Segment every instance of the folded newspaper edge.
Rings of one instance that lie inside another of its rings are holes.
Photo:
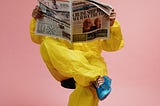
[[[61,5],[66,6],[66,8],[60,8],[58,11],[57,6],[56,9],[51,9],[50,5],[49,5],[51,2],[51,0],[38,0],[38,4],[41,9],[43,14],[44,14],[44,18],[42,19],[37,19],[36,28],[35,33],[38,35],[48,36],[52,36],[57,38],[61,38],[65,40],[67,40],[71,42],[77,42],[88,41],[93,40],[98,38],[105,39],[109,39],[110,27],[110,22],[109,18],[106,18],[111,14],[112,8],[113,10],[112,6],[104,3],[103,4],[94,0],[75,0],[77,1],[72,0],[67,2],[65,2],[62,0],[58,0],[55,2],[59,2],[56,5],[59,3]],[[88,24],[92,25],[90,30],[86,31],[84,31],[84,25],[90,25]],[[98,28],[95,27],[95,24],[96,22],[100,24],[100,27]],[[79,2],[76,4],[73,7],[73,2]],[[80,16],[80,14],[85,16]],[[97,17],[95,14],[98,14]],[[95,17],[91,16],[94,15],[95,15]],[[45,3],[42,2],[46,1],[45,2]],[[46,5],[47,3],[48,5],[48,6]],[[94,14],[92,14],[93,11]],[[72,1],[72,6],[71,4]],[[85,15],[88,14],[90,15]],[[68,7],[68,11],[67,9]],[[94,26],[93,25],[94,22]]]
[[[112,14],[110,13],[112,12],[108,10],[111,10],[114,8],[112,6],[104,3],[104,4],[101,3],[94,0],[85,0],[91,2],[92,3],[101,9],[108,15]]]

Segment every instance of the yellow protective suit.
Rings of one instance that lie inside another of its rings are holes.
[[[106,40],[98,39],[87,42],[73,43],[69,43],[68,41],[60,39],[47,36],[43,36],[37,35],[34,33],[35,29],[36,21],[35,19],[32,19],[30,25],[30,33],[32,41],[38,44],[40,44],[40,49],[41,55],[48,68],[50,72],[56,80],[60,81],[73,77],[76,82],[76,88],[72,93],[70,96],[68,106],[98,106],[98,100],[97,96],[96,91],[91,85],[91,82],[96,80],[99,76],[107,75],[107,71],[106,64],[104,61],[103,57],[101,55],[102,50],[109,51],[114,51],[118,50],[123,47],[124,44],[121,32],[119,23],[116,21],[110,30],[110,39]]]

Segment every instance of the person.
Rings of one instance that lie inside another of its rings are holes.
[[[56,0],[52,0],[52,9],[58,9],[58,5],[56,4]]]
[[[44,36],[36,35],[35,32],[36,20],[39,19],[43,18],[43,14],[42,14],[40,9],[37,5],[32,14],[33,19],[32,17],[30,24],[30,33],[32,41],[40,45],[40,52],[43,59],[50,72],[57,81],[62,81],[66,80],[70,78],[73,78],[75,82],[75,86],[76,86],[74,90],[71,94],[69,98],[68,106],[98,106],[98,104],[99,100],[103,100],[107,97],[111,90],[111,80],[108,76],[107,67],[103,57],[101,55],[102,50],[110,52],[116,51],[122,48],[124,44],[124,43],[119,23],[118,22],[115,18],[116,14],[114,10],[113,10],[111,15],[110,18],[110,26],[111,24],[110,31],[110,39],[106,40],[107,39],[96,39],[89,42],[69,43],[68,41],[58,38],[56,38],[48,36]]]
[[[85,19],[83,23],[83,32],[88,32],[92,30],[91,28],[93,25],[91,19],[87,18],[89,19]]]
[[[101,28],[101,20],[98,18],[97,17],[94,21],[95,29]]]

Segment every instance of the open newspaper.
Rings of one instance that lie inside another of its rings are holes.
[[[109,30],[110,25],[109,16],[111,13],[112,8],[110,5],[99,3],[93,0],[38,0],[38,4],[41,9],[43,14],[44,14],[44,18],[42,19],[38,19],[37,21],[35,33],[39,35],[50,36],[51,36],[60,38],[65,39],[71,42],[75,42],[92,40],[98,38],[102,38],[104,39],[109,38],[109,34],[110,28]]]

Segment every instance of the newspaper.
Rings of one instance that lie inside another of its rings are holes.
[[[71,42],[75,42],[86,41],[92,40],[98,38],[106,39],[109,38],[110,29],[110,25],[109,16],[111,13],[112,8],[110,5],[99,3],[93,0],[38,0],[38,4],[41,9],[43,14],[44,14],[44,18],[43,19],[39,19],[37,20],[35,33],[39,35],[50,36],[61,38],[67,40]]]

